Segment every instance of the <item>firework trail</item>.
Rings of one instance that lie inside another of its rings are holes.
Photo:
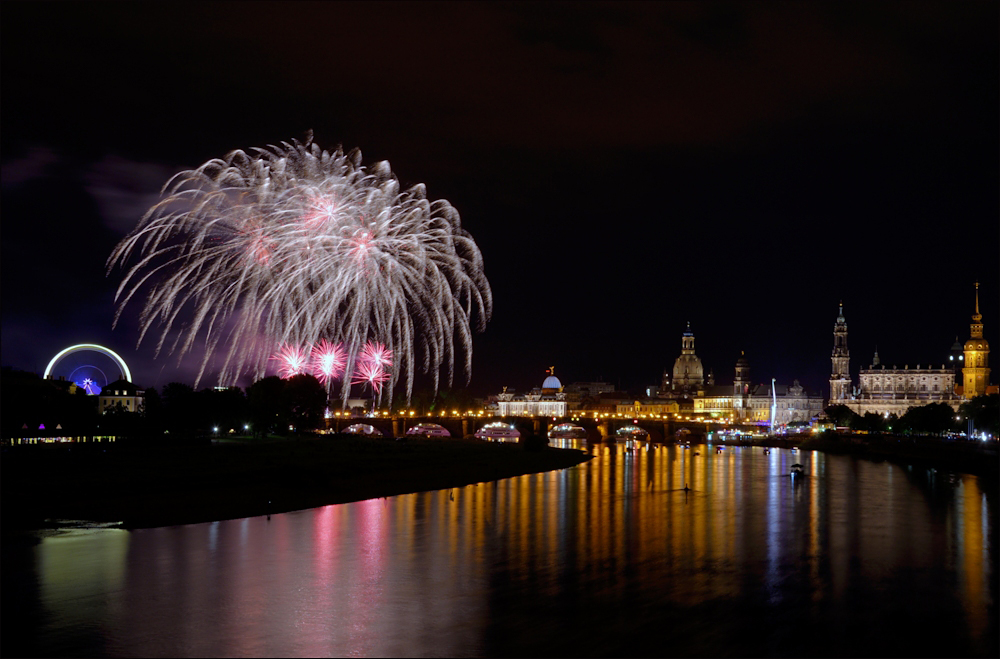
[[[262,377],[269,355],[280,345],[315,345],[322,340],[347,346],[341,399],[346,403],[353,369],[367,360],[358,359],[358,346],[377,340],[396,357],[395,365],[386,371],[390,399],[395,382],[403,382],[409,400],[416,368],[432,374],[436,390],[443,371],[450,387],[457,359],[467,379],[471,373],[472,326],[481,331],[492,313],[492,297],[477,244],[461,226],[458,212],[445,200],[429,201],[422,183],[403,191],[386,161],[362,168],[360,150],[324,152],[310,138],[305,142],[231,153],[173,177],[164,188],[164,198],[147,212],[135,230],[116,246],[108,260],[108,271],[135,261],[126,271],[117,292],[116,325],[127,303],[145,292],[138,343],[156,326],[161,327],[155,353],[165,348],[182,358],[200,337],[207,347],[196,382],[201,379],[211,358],[219,349],[220,384],[232,384],[243,372]],[[180,321],[184,309],[194,313],[189,323]]]

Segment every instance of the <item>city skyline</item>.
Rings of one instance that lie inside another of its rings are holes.
[[[137,319],[131,316],[112,332],[113,295],[120,276],[105,277],[104,262],[174,173],[231,151],[303,138],[309,129],[323,148],[361,148],[366,166],[387,158],[403,184],[426,183],[429,199],[448,199],[481,249],[495,309],[484,333],[474,335],[471,389],[477,396],[536,386],[553,363],[564,382],[606,379],[628,389],[655,384],[680,352],[680,335],[689,321],[698,339],[698,354],[719,382],[730,382],[736,358],[745,351],[753,379],[794,381],[828,397],[830,334],[840,301],[851,329],[852,370],[869,363],[876,345],[885,364],[941,364],[955,338],[966,340],[977,279],[987,339],[1000,346],[997,89],[999,49],[991,3],[837,5],[450,5],[347,5],[211,4],[186,15],[167,6],[7,4],[3,8],[3,153],[2,364],[40,373],[53,354],[72,343],[97,342],[123,354],[143,387],[193,381],[197,358],[178,366],[145,343],[136,351]],[[305,24],[335,27],[335,49],[314,38],[275,48],[262,63],[239,62],[235,48],[248,36],[261,42]],[[221,74],[213,62],[235,61]]]

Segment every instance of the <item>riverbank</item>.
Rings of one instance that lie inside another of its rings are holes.
[[[792,436],[781,438],[774,437],[750,440],[712,440],[717,444],[752,446],[763,446],[788,449],[794,447],[804,450],[813,450],[836,454],[848,454],[876,461],[887,461],[895,464],[928,467],[975,475],[996,481],[1000,472],[1000,461],[995,441],[987,447],[976,441],[951,440],[929,437],[914,437],[883,435],[840,435],[831,433]]]
[[[1,464],[3,531],[52,526],[55,520],[86,520],[94,522],[122,522],[128,529],[204,522],[269,514],[415,492],[449,488],[569,467],[590,459],[582,450],[548,448],[531,452],[516,444],[460,439],[371,439],[355,436],[333,435],[287,439],[227,441],[195,446],[125,444],[12,447],[4,451]]]

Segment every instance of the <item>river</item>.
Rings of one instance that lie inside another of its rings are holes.
[[[272,516],[130,531],[81,525],[3,543],[3,655],[118,656],[997,656],[997,492],[978,478],[821,453],[742,447],[636,445],[634,451],[621,442],[588,447],[596,457],[578,467],[464,487],[337,505]],[[804,476],[788,476],[793,462],[803,464]],[[588,448],[573,439],[560,444]]]

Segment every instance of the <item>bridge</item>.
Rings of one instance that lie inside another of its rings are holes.
[[[499,421],[512,425],[525,437],[533,434],[547,436],[552,426],[568,423],[582,427],[586,432],[588,441],[596,442],[613,438],[620,429],[629,426],[636,426],[647,432],[651,441],[671,441],[681,437],[694,440],[704,439],[707,433],[727,427],[720,423],[674,418],[609,417],[595,418],[580,416],[554,417],[490,416],[468,415],[414,416],[402,415],[381,415],[374,417],[360,417],[336,416],[328,420],[329,431],[338,432],[353,424],[367,424],[376,428],[386,436],[401,437],[411,428],[421,423],[435,423],[447,429],[453,437],[468,437],[487,424]]]

